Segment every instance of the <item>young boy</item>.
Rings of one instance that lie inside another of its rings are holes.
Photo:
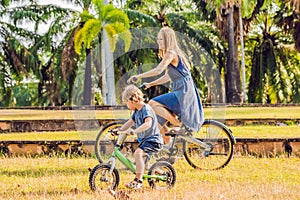
[[[128,134],[137,134],[139,144],[137,149],[135,150],[134,155],[136,163],[136,175],[133,181],[125,185],[127,187],[133,189],[138,189],[142,188],[142,177],[145,169],[145,165],[143,155],[148,154],[152,154],[158,152],[161,148],[162,150],[163,140],[158,127],[156,115],[150,106],[144,102],[143,93],[136,86],[132,85],[128,85],[125,89],[122,95],[122,100],[127,106],[130,110],[134,111],[131,117],[120,129],[121,132],[125,132]],[[136,128],[135,130],[131,129],[135,122]]]

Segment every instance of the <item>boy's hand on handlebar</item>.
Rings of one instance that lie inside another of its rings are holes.
[[[138,79],[137,75],[133,75],[135,76],[131,76],[127,81],[127,83],[137,83]]]
[[[121,134],[122,134],[126,133],[126,135],[128,131],[118,131],[119,136]]]
[[[120,131],[122,130],[117,130],[116,132],[118,133],[115,135],[125,134],[129,135],[133,135],[133,129],[129,128],[131,129],[125,130]],[[113,130],[113,133],[115,133],[115,130],[117,129]]]
[[[111,130],[111,134],[114,136],[117,136],[119,133],[119,129],[121,128],[118,128]]]

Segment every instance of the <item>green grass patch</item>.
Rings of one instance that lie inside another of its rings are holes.
[[[240,138],[300,138],[300,127],[296,125],[288,126],[266,126],[260,125],[256,126],[254,125],[252,126],[239,126],[229,127],[232,131],[234,136]]]
[[[93,130],[91,131],[69,131],[47,132],[34,132],[16,133],[12,133],[0,134],[0,141],[8,140],[11,141],[21,140],[25,141],[34,140],[44,141],[63,140],[95,140],[100,130]],[[252,125],[250,126],[234,126],[229,128],[232,130],[234,136],[238,138],[300,138],[300,128],[298,125],[286,126],[274,126]]]
[[[25,141],[31,141],[29,140],[38,141],[43,141],[64,140],[96,140],[96,138],[99,132],[99,130],[95,130],[93,131],[67,131],[47,132],[32,132],[18,133],[14,133],[0,134],[0,142],[1,140],[18,141],[20,140]]]
[[[299,119],[300,117],[300,106],[296,106],[294,107],[230,107],[224,108],[220,107],[216,108],[206,108],[204,109],[206,118],[221,119],[264,119],[269,118],[282,119],[280,118],[287,119]]]
[[[133,199],[159,199],[163,200],[174,199],[207,199],[211,200],[228,199],[288,199],[293,200],[300,199],[299,187],[300,187],[299,179],[300,175],[299,166],[300,158],[271,158],[273,159],[246,157],[234,157],[227,167],[221,170],[215,171],[203,171],[195,170],[188,165],[185,160],[178,160],[174,166],[177,174],[177,180],[174,188],[169,191],[156,191],[150,190],[148,183],[144,182],[142,191],[132,191],[125,189],[124,184],[132,180],[134,175],[123,170],[120,170],[120,181],[119,190],[125,191]],[[89,168],[93,168],[98,162],[92,158],[79,158],[73,159],[52,157],[34,158],[15,157],[15,158],[2,158],[0,160],[0,179],[2,184],[0,184],[0,199],[63,199],[115,199],[107,193],[96,194],[90,191],[88,184]]]
[[[131,112],[127,110],[44,110],[10,109],[2,109],[0,113],[0,120],[32,120],[55,119],[105,119],[109,118],[112,119],[129,118]],[[287,107],[230,107],[204,108],[205,116],[207,118],[235,119],[248,118],[282,118],[291,119],[300,118],[300,106],[289,106]]]

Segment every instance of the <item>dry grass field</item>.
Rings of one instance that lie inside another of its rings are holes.
[[[133,179],[133,175],[124,170],[120,171],[121,180],[119,190],[127,193],[131,199],[157,199],[161,200],[202,199],[212,200],[227,199],[270,199],[276,199],[281,200],[285,199],[294,200],[300,199],[300,185],[299,181],[300,173],[299,167],[300,163],[300,158],[272,158],[234,157],[227,167],[221,170],[215,171],[203,171],[195,170],[188,165],[185,160],[180,160],[176,162],[174,166],[177,173],[177,181],[174,188],[169,191],[156,191],[150,190],[147,182],[144,182],[144,188],[140,191],[130,191],[124,188],[124,184]],[[89,168],[93,168],[97,163],[96,159],[79,157],[73,158],[56,157],[52,158],[47,157],[33,158],[18,157],[8,158],[0,157],[0,199],[28,199],[32,200],[49,199],[114,199],[109,193],[105,192],[98,194],[91,192],[88,185]]]
[[[207,200],[238,200],[242,199],[259,200],[271,199],[286,200],[300,200],[300,157],[288,157],[260,158],[235,155],[227,167],[221,170],[215,171],[202,171],[191,168],[184,159],[178,160],[174,165],[177,175],[177,180],[174,188],[169,191],[155,191],[150,189],[147,182],[144,182],[144,188],[140,191],[132,191],[125,189],[124,184],[133,179],[133,175],[124,170],[120,170],[120,176],[121,180],[118,192],[122,191],[129,195],[129,199],[180,200],[200,199]],[[94,157],[76,157],[72,158],[60,156],[52,157],[45,156],[29,157],[5,157],[0,155],[0,200],[10,199],[15,200],[23,199],[34,200],[48,199],[53,200],[61,199],[65,200],[116,199],[106,192],[99,194],[92,193],[88,185],[89,169],[94,167],[98,162]],[[84,111],[75,112],[71,111],[52,111],[12,110],[8,109],[0,111],[0,120],[46,119],[101,118],[128,118],[129,112],[95,111],[88,112]],[[287,119],[300,118],[300,106],[292,107],[226,108],[225,112],[221,109],[217,111],[211,108],[205,108],[206,118],[222,116],[229,119],[252,118],[282,118]],[[299,125],[294,124],[289,126],[248,126],[230,127],[236,137],[253,137],[258,138],[271,137],[300,137]],[[75,132],[41,132],[0,134],[0,140],[15,140],[21,138],[25,140],[50,140],[73,139],[93,139],[98,132]]]

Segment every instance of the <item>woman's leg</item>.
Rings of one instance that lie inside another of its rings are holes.
[[[156,114],[162,117],[168,121],[172,124],[176,126],[180,126],[181,124],[181,123],[176,117],[176,115],[175,115],[169,111],[169,110],[165,108],[165,106],[153,100],[150,100],[148,104],[150,105]]]
[[[171,140],[171,136],[166,136],[165,133],[169,132],[169,128],[166,126],[166,122],[162,127],[160,124],[158,125],[160,130],[160,132],[163,138],[164,144],[168,144]]]
[[[148,104],[151,106],[156,114],[170,122],[172,124],[176,126],[180,126],[181,124],[181,122],[177,119],[175,114],[172,113],[161,104],[153,100],[150,100]],[[159,123],[160,134],[161,132],[164,142],[164,144],[168,144],[171,140],[171,138],[170,136],[166,136],[165,133],[169,132],[169,128],[167,127],[166,122],[164,125],[160,125]]]

